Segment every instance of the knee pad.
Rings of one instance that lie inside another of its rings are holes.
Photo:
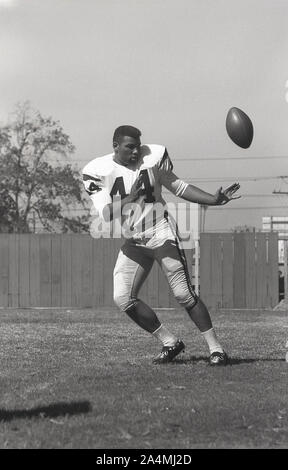
[[[198,298],[191,285],[190,280],[187,279],[183,271],[179,271],[171,278],[170,282],[170,286],[173,292],[176,299],[180,305],[186,308],[191,308],[195,306],[198,300]]]
[[[185,309],[191,309],[197,305],[198,301],[199,298],[198,298],[197,294],[193,292],[193,295],[191,294],[189,301],[184,304],[182,303]]]
[[[115,294],[114,297],[114,302],[122,311],[126,311],[135,306],[139,299],[133,298],[125,294]]]
[[[187,291],[189,292],[185,292],[181,295],[180,291],[175,297],[179,304],[185,308],[192,308],[197,304],[198,300],[198,298],[196,294],[192,291],[193,292]]]

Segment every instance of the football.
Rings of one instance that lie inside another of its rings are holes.
[[[246,149],[251,145],[253,138],[254,131],[252,122],[246,113],[240,109],[236,107],[232,107],[228,112],[226,119],[226,128],[228,135],[234,143],[241,147]]]

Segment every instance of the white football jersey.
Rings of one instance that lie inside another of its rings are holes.
[[[124,198],[129,194],[132,186],[139,175],[142,174],[143,186],[143,195],[140,196],[135,203],[127,205],[128,207],[123,209],[121,220],[122,226],[125,225],[125,231],[127,236],[141,234],[141,236],[151,236],[151,231],[164,216],[166,203],[161,194],[162,189],[162,185],[178,196],[182,195],[188,185],[177,178],[173,171],[173,165],[165,147],[161,145],[150,144],[148,145],[141,145],[141,151],[139,161],[133,168],[129,168],[114,161],[114,154],[113,153],[91,160],[83,169],[83,181],[85,188],[91,199],[99,217],[103,219],[103,209],[108,204]]]

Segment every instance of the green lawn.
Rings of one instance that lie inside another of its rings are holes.
[[[117,449],[271,448],[288,448],[288,365],[285,361],[285,343],[288,336],[287,312],[225,312],[212,314],[214,325],[231,358],[231,365],[224,368],[212,368],[207,365],[208,352],[201,336],[184,311],[162,310],[158,312],[160,319],[185,341],[186,353],[169,365],[152,365],[151,361],[161,348],[160,343],[139,328],[124,314],[115,310],[7,310],[1,309],[0,349],[1,357],[0,384],[1,389],[0,430],[0,449],[42,448]]]

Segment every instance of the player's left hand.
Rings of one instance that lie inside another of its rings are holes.
[[[215,196],[215,205],[222,205],[226,204],[230,201],[235,199],[239,199],[241,196],[232,197],[239,188],[240,188],[240,184],[239,183],[235,183],[233,184],[223,191],[222,187],[221,187],[216,191]]]

